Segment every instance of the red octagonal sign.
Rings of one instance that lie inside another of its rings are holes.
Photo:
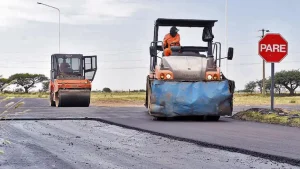
[[[259,44],[258,50],[259,48],[259,54],[266,62],[275,63],[279,63],[288,53],[288,43],[280,34],[274,33],[268,33],[259,41],[258,46]]]

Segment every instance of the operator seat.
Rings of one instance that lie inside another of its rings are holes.
[[[61,63],[60,66],[60,72],[67,73],[72,73],[73,70],[71,69],[69,64],[67,63]]]
[[[202,57],[206,57],[205,55],[198,53],[200,52],[190,51],[181,51],[181,46],[174,46],[174,47],[172,46],[171,48],[172,52],[170,56],[195,56]]]

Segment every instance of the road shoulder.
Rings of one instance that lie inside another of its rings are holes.
[[[288,126],[293,127],[300,127],[300,111],[298,110],[288,110],[277,108],[272,111],[270,109],[266,108],[251,108],[246,110],[235,113],[232,117],[233,119],[237,120],[250,121],[255,122],[272,124]]]

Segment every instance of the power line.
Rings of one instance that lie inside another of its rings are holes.
[[[141,49],[137,49],[123,50],[105,50],[99,49],[93,50],[82,52],[76,52],[79,53],[86,53],[99,51],[102,52],[116,52],[114,53],[108,53],[111,54],[128,53],[134,53],[138,52],[145,51],[145,49],[143,49],[139,48]],[[35,54],[42,54],[40,53],[33,53],[29,52],[31,53],[23,52],[1,52],[2,55],[11,54],[26,54],[30,55]],[[51,54],[43,54],[41,55],[45,55],[52,56],[50,55],[54,53],[56,52],[52,52]],[[61,52],[64,53],[66,52]],[[70,53],[69,51],[68,53]]]
[[[98,67],[98,69],[137,69],[146,68],[150,68],[148,67],[122,67],[118,68],[112,67],[113,68],[103,67]],[[45,69],[49,70],[52,68],[48,68],[34,67],[21,67],[23,69],[24,68],[39,69]],[[5,68],[20,68],[20,67],[6,66],[0,66],[0,69]]]
[[[258,53],[254,53],[256,54],[240,54],[237,56],[259,56]],[[293,55],[300,54],[300,52],[296,52],[292,53],[288,53],[288,55]]]
[[[118,60],[108,61],[104,61],[98,60],[98,62],[106,63],[113,62],[113,63],[118,62],[134,62],[147,61],[145,60]],[[10,66],[0,65],[0,69],[3,68],[35,68],[39,69],[38,67],[24,67],[14,66]],[[227,65],[256,65],[261,64],[263,63],[255,62],[251,62],[249,63],[244,63],[230,64]],[[35,61],[23,62],[19,61],[21,62],[13,62],[16,63],[24,63],[22,64],[27,63],[41,63],[45,62],[49,63],[51,62],[43,61]],[[284,61],[279,64],[294,63],[299,63],[300,61]],[[45,69],[46,68],[42,68],[40,69]],[[116,68],[114,69],[118,69],[120,68]],[[100,66],[99,68],[101,68]],[[109,69],[111,69],[110,67]]]
[[[96,61],[99,63],[100,61],[100,63],[115,62],[136,62],[145,61],[149,61],[147,60],[139,59],[141,60],[100,60]],[[21,64],[28,63],[51,63],[51,61],[44,61],[35,60],[31,61],[25,61],[27,62],[21,61],[5,61],[8,63],[23,63]]]
[[[231,65],[250,65],[261,64],[263,63],[254,62],[252,63],[246,63],[232,64],[228,64]],[[279,64],[292,63],[296,63],[300,62],[300,61],[284,61]],[[267,62],[267,64],[268,64],[268,63]]]

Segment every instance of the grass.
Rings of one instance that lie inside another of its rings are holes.
[[[24,105],[24,102],[19,102],[18,104],[14,106],[14,109],[16,109],[21,106]]]
[[[268,105],[270,104],[270,100],[271,98],[269,94],[268,95],[256,94],[234,94],[234,100],[233,104],[236,105]],[[275,95],[274,100],[275,105],[295,105],[300,103],[300,95],[291,96],[286,94],[277,95],[279,94]]]
[[[116,92],[108,93],[96,92],[92,92],[91,97],[91,104],[93,105],[97,105],[99,106],[104,105],[108,106],[109,105],[120,105],[120,104],[125,106],[136,105],[143,106],[145,97],[145,92]],[[39,98],[48,99],[50,94],[46,93],[0,93],[0,97],[3,97],[2,100],[0,98],[0,102],[3,101],[18,97],[27,98]]]
[[[244,111],[236,113],[233,117],[235,119],[243,120],[248,121],[260,122],[263,123],[276,124],[294,127],[300,127],[300,112],[292,111],[294,112],[285,112],[284,115],[280,115],[280,114],[275,112],[273,113],[263,113],[256,111],[246,110],[248,111]],[[295,114],[299,116],[297,117],[292,118],[293,114],[294,116]]]
[[[96,92],[92,92],[91,96],[91,100],[93,103],[100,102],[125,102],[129,103],[132,102],[139,103],[143,104],[145,97],[145,92],[118,92],[108,93]],[[270,103],[270,95],[252,94],[245,94],[235,93],[234,96],[234,102],[233,100],[234,105],[269,105]],[[275,95],[275,105],[293,105],[300,104],[300,95],[292,96],[290,96],[286,94],[281,94],[283,95]],[[2,93],[1,92],[0,97],[4,97],[4,99],[14,98],[15,97],[36,98],[44,98],[48,99],[49,95],[48,93],[27,93],[29,94],[21,93]]]
[[[5,97],[5,99],[20,97],[25,98],[48,98],[49,94],[47,93],[0,93],[0,97]]]
[[[128,93],[130,92],[110,93],[99,93],[93,92],[91,96],[91,99],[95,101],[144,101],[145,97],[145,92],[134,92]]]

